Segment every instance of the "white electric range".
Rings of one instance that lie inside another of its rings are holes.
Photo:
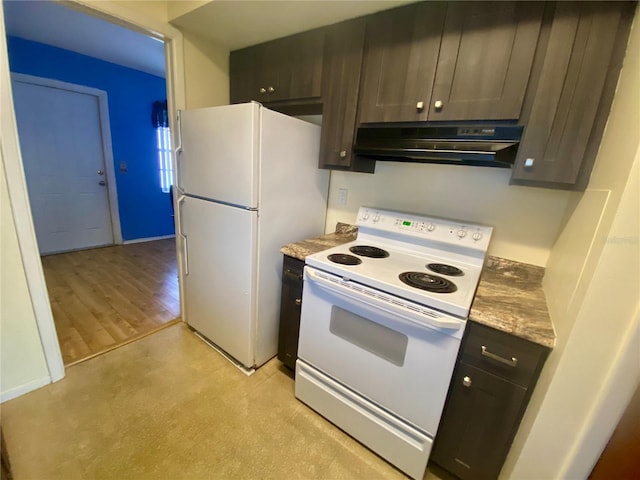
[[[412,477],[419,478],[423,476],[440,419],[468,315],[479,280],[492,232],[491,227],[446,219],[361,207],[357,216],[358,233],[357,240],[308,256],[306,260],[296,378],[296,397]]]

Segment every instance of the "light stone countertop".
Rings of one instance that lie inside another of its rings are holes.
[[[488,326],[552,349],[555,344],[555,332],[549,314],[544,293],[541,284],[544,273],[544,268],[497,257],[488,256],[471,309],[469,319],[474,322]],[[335,232],[289,244],[281,248],[282,253],[303,261],[309,255],[355,240],[358,227],[338,222]]]
[[[281,252],[288,256],[304,261],[306,256],[352,241],[356,239],[358,228],[356,226],[338,222],[336,226],[336,231],[332,233],[323,235],[315,238],[307,239],[294,243],[288,244],[281,248]]]
[[[501,258],[491,256],[487,258],[469,316],[470,320],[550,348],[555,346],[555,331],[551,321],[542,287],[544,268]]]

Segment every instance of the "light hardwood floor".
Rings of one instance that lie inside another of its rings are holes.
[[[68,366],[125,344],[178,321],[180,314],[179,293],[174,239],[92,249],[41,257],[56,327],[64,362]]]

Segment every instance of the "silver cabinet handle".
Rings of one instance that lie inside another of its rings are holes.
[[[443,106],[443,102],[440,100],[436,100],[434,103],[434,108],[437,109],[441,109]]]
[[[302,299],[300,298],[296,298],[295,301],[295,305],[300,306],[302,302]]]
[[[421,111],[424,109],[424,102],[422,101],[418,101],[416,105],[416,110],[420,112]]]
[[[341,150],[339,153],[340,158],[345,158],[347,154],[346,150]]]
[[[267,89],[268,92],[271,93],[275,92],[275,88],[271,86],[270,85]]]
[[[467,376],[466,375],[463,379],[462,384],[463,382],[463,386],[468,387],[470,387],[472,383],[472,381],[471,377]]]
[[[102,176],[103,174],[104,176],[104,171],[100,169],[98,171],[97,169],[97,174]]]
[[[262,86],[259,90],[260,93],[262,94],[266,93],[267,90],[263,87]]]
[[[488,358],[508,366],[512,367],[516,367],[518,360],[515,356],[510,359],[507,359],[495,354],[488,351],[485,345],[481,345],[481,355]]]

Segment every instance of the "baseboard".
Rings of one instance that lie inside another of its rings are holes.
[[[175,238],[175,234],[171,235],[153,237],[149,237],[137,239],[135,239],[123,241],[123,244],[129,244],[140,243],[159,240],[167,239],[171,238]]]
[[[6,391],[0,392],[0,403],[19,397],[25,394],[51,383],[51,379],[47,376],[10,389]]]

